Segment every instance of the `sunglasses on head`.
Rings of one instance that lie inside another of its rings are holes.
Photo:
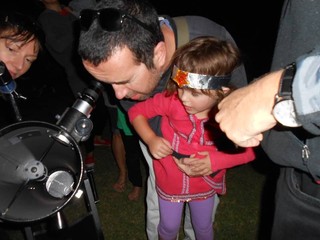
[[[79,17],[81,29],[86,31],[89,29],[95,19],[97,19],[99,24],[103,30],[112,32],[113,31],[118,31],[122,29],[122,25],[125,19],[128,19],[133,21],[139,25],[153,34],[154,34],[153,30],[147,25],[136,18],[120,10],[113,8],[104,8],[106,9],[95,10],[89,9],[85,9],[81,11]]]

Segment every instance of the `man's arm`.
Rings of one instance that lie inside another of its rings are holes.
[[[298,120],[302,123],[303,128],[309,132],[315,135],[320,135],[320,48],[316,48],[313,52],[308,55],[297,59],[296,63],[297,67],[297,72],[294,78],[293,87],[292,91]]]
[[[225,132],[228,137],[238,145],[244,147],[259,145],[262,138],[262,133],[270,129],[276,125],[276,121],[272,114],[272,110],[275,102],[275,96],[278,90],[281,77],[284,70],[282,69],[268,74],[264,76],[245,87],[239,89],[233,92],[222,101],[219,105],[219,111],[216,116],[216,120],[220,125],[221,129]],[[296,63],[297,69],[293,80],[292,89],[292,95],[298,119],[302,124],[302,127],[311,133],[318,135],[320,134],[320,73],[320,48],[315,48],[314,51],[297,59]]]
[[[216,115],[216,120],[220,125],[221,130],[225,132],[228,138],[229,138],[236,144],[243,147],[258,146],[263,137],[262,133],[276,125],[276,121],[272,114],[275,96],[278,90],[280,80],[283,70],[280,70],[263,76],[245,87],[236,90],[222,100],[218,107],[219,111]]]

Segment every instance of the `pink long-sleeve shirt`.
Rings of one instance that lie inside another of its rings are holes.
[[[158,116],[162,116],[161,123],[162,136],[170,142],[173,150],[179,153],[187,155],[195,154],[201,151],[208,151],[210,158],[212,171],[216,171],[220,170],[215,176],[191,177],[179,170],[171,155],[161,159],[152,161],[156,178],[157,191],[160,197],[166,200],[173,201],[188,201],[196,199],[204,199],[215,194],[225,194],[226,190],[225,176],[227,167],[228,168],[247,163],[255,159],[255,155],[252,148],[245,148],[243,151],[235,153],[227,153],[218,150],[215,144],[215,141],[221,133],[219,130],[213,132],[205,130],[205,124],[209,118],[199,119],[194,115],[189,115],[185,110],[176,93],[169,97],[165,97],[165,92],[157,94],[153,97],[138,103],[131,107],[128,112],[131,123],[135,117],[139,115],[143,115],[148,119]]]

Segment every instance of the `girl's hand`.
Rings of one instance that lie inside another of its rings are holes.
[[[211,169],[211,163],[210,159],[209,154],[208,152],[200,152],[197,154],[191,155],[191,157],[189,158],[184,158],[178,159],[174,157],[173,158],[178,167],[181,171],[185,173],[189,176],[195,177],[198,176],[205,176],[209,175],[214,172]]]
[[[172,154],[172,151],[170,143],[165,139],[161,137],[155,136],[157,137],[152,138],[152,140],[149,140],[148,145],[149,150],[152,155],[155,159],[160,159]]]

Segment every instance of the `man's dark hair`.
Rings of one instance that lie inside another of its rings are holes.
[[[133,53],[137,61],[145,64],[149,70],[154,67],[153,63],[154,49],[159,42],[164,40],[160,27],[158,19],[158,15],[154,7],[147,0],[102,0],[96,5],[95,9],[112,8],[118,9],[136,18],[145,24],[151,29],[153,33],[145,29],[135,22],[129,19],[125,19],[120,30],[112,32],[106,31],[102,29],[97,20],[94,20],[88,31],[81,30],[78,51],[82,59],[88,61],[97,66],[102,62],[107,60],[111,57],[115,50],[118,50],[127,46]]]

